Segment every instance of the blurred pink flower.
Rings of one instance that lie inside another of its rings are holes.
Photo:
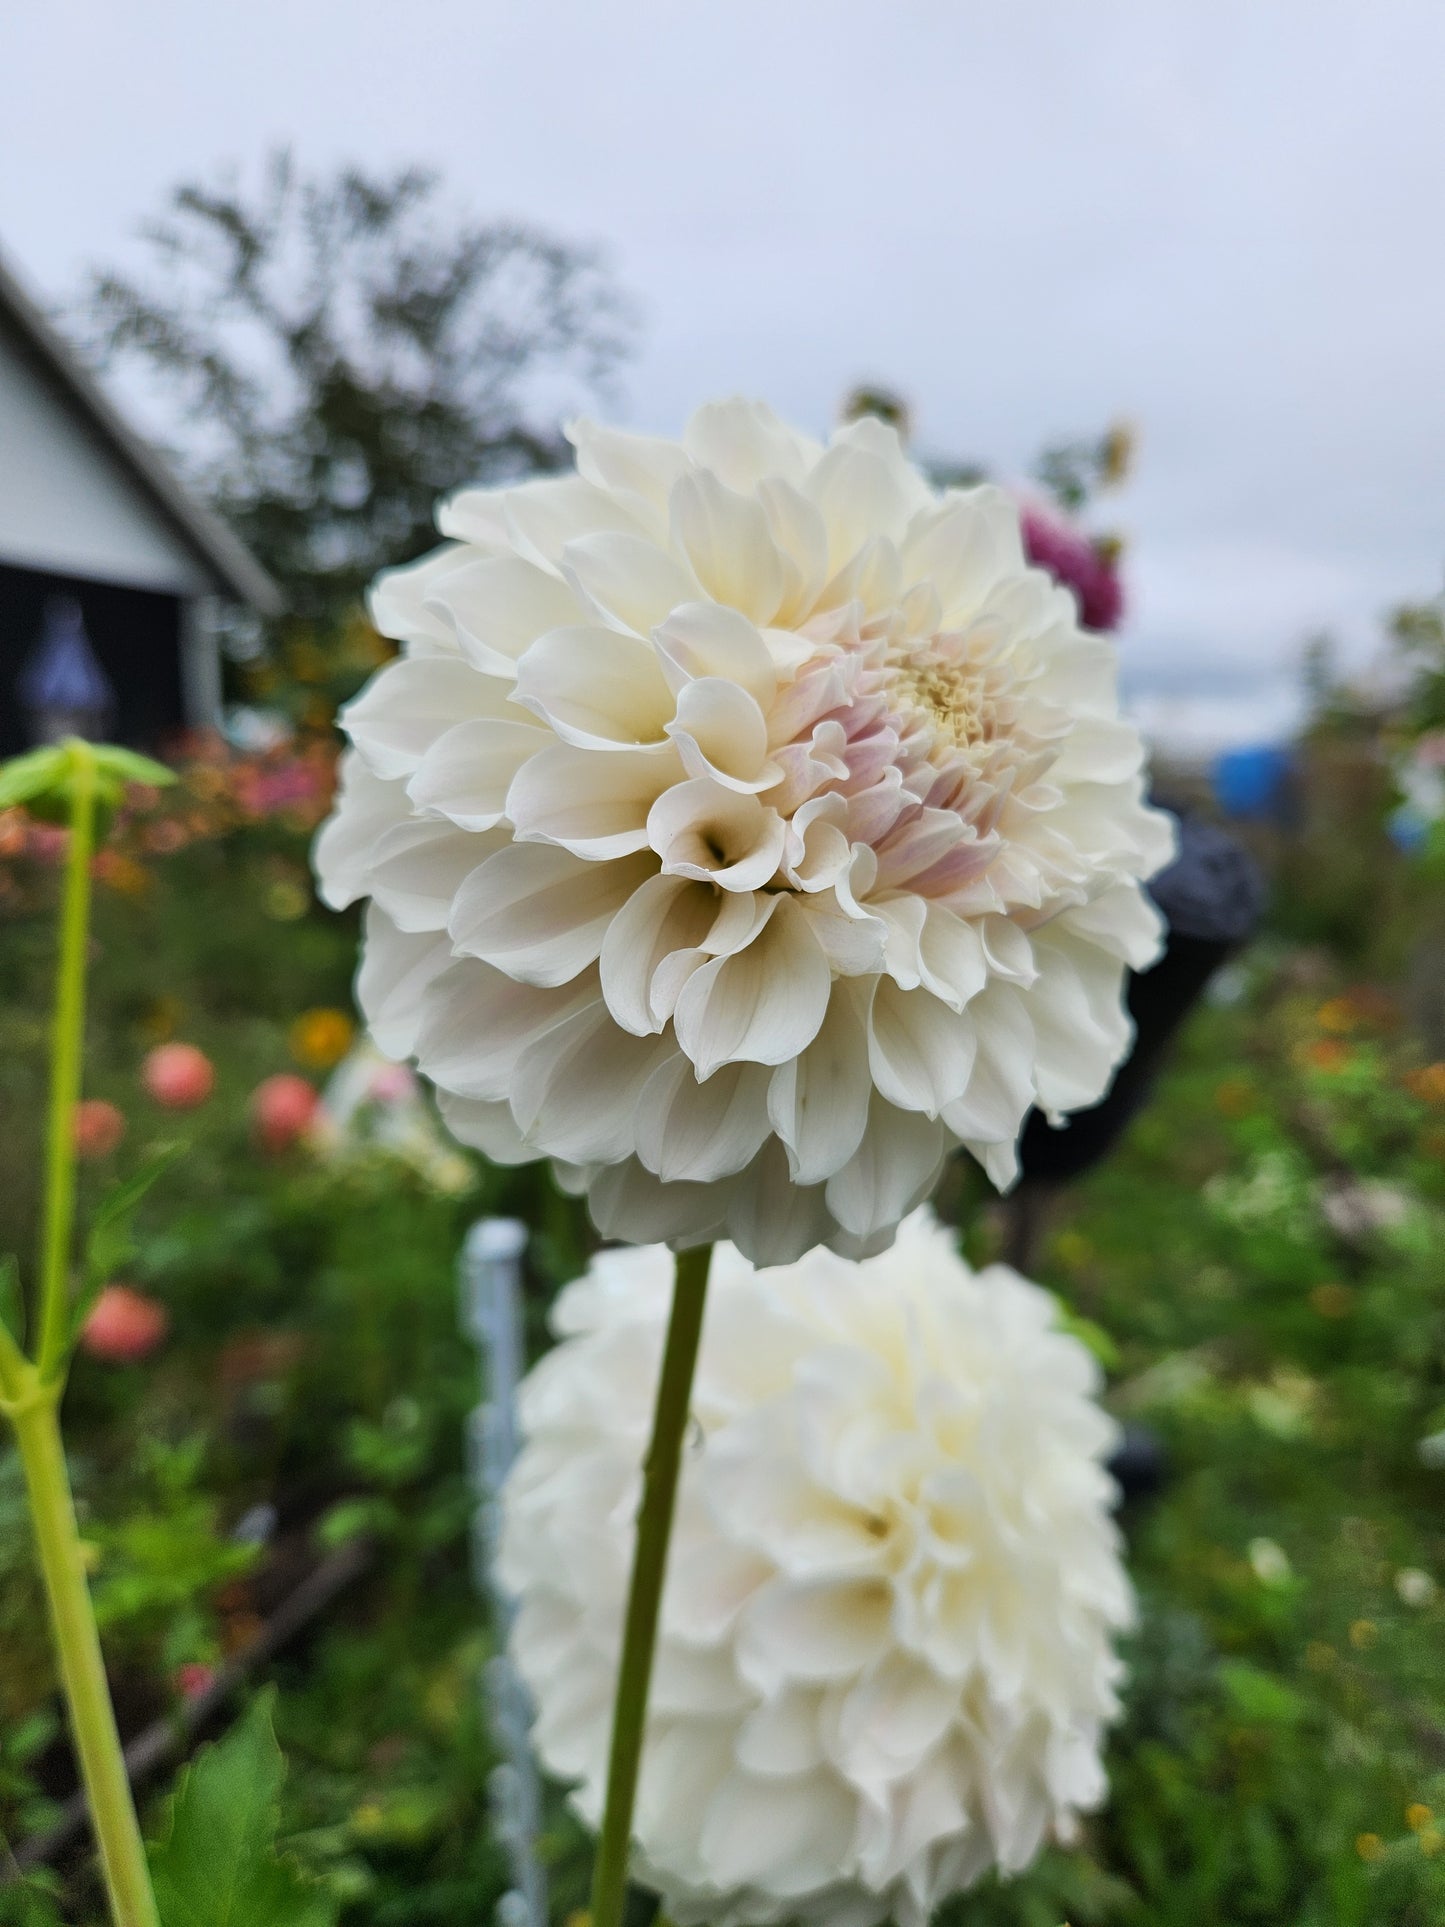
[[[200,1662],[187,1662],[177,1667],[174,1676],[174,1683],[177,1690],[185,1700],[194,1700],[207,1692],[214,1683],[217,1675],[216,1667]]]
[[[200,1106],[212,1095],[216,1074],[210,1060],[196,1047],[187,1043],[174,1042],[156,1046],[145,1058],[142,1069],[142,1079],[145,1089],[156,1102],[169,1109],[191,1109]]]
[[[113,1153],[123,1140],[126,1129],[126,1117],[114,1104],[102,1099],[86,1099],[77,1104],[74,1111],[73,1126],[77,1155],[84,1160],[101,1159]]]
[[[253,1092],[250,1104],[251,1123],[256,1140],[264,1150],[273,1153],[285,1151],[306,1135],[315,1120],[319,1099],[315,1087],[295,1073],[279,1073],[264,1080]]]
[[[162,1304],[125,1284],[112,1284],[102,1290],[83,1325],[79,1344],[90,1355],[105,1362],[121,1364],[139,1362],[152,1354],[164,1342],[169,1330],[169,1314]]]
[[[367,1087],[367,1095],[370,1099],[385,1104],[404,1102],[415,1093],[417,1086],[414,1074],[406,1064],[385,1064],[377,1069],[372,1076]]]
[[[1124,611],[1123,591],[1117,570],[1109,555],[1074,524],[1055,511],[1029,499],[1019,506],[1026,557],[1073,591],[1084,627],[1108,633],[1118,626]]]

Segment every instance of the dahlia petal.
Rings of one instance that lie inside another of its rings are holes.
[[[610,863],[586,862],[557,845],[512,843],[496,852],[467,877],[456,893],[448,926],[458,954],[478,957],[522,981],[545,986],[566,984],[599,957],[610,924],[632,895],[654,873],[650,856],[629,856]]]
[[[772,621],[780,625],[801,622],[811,613],[818,602],[828,574],[829,554],[827,525],[818,507],[788,479],[767,479],[758,487],[758,497],[767,518],[772,539],[784,566],[783,595]]]
[[[899,1110],[875,1093],[871,1101],[869,1122],[857,1152],[829,1179],[826,1189],[827,1204],[843,1230],[865,1240],[889,1225],[895,1225],[919,1202],[933,1182],[948,1146],[942,1125],[914,1111]]]
[[[683,431],[683,447],[699,466],[717,476],[729,488],[747,494],[769,478],[777,477],[797,484],[822,452],[820,445],[789,427],[765,404],[743,398],[703,405],[692,414]]]
[[[1067,930],[1128,964],[1135,972],[1147,970],[1160,957],[1166,928],[1162,915],[1148,897],[1131,884],[1119,883],[1086,904],[1064,911],[1052,924],[1057,931]]]
[[[512,1074],[518,1058],[532,1043],[598,1000],[595,983],[585,979],[561,989],[546,989],[519,983],[491,966],[469,959],[454,963],[431,987],[415,1050],[419,1067],[439,1088],[467,1098],[496,1103],[510,1096]]]
[[[440,814],[462,829],[477,831],[493,828],[505,814],[507,791],[514,776],[530,757],[548,745],[549,734],[528,720],[498,721],[489,718],[458,723],[432,742],[407,785],[406,794],[416,809]]]
[[[569,583],[517,556],[507,555],[472,561],[449,572],[434,589],[426,605],[429,612],[449,622],[462,656],[481,672],[508,681],[514,677],[517,659],[538,636],[557,627],[578,624],[585,614]]]
[[[377,1047],[387,1056],[399,1060],[411,1055],[425,1011],[427,990],[451,961],[451,943],[443,934],[402,932],[376,903],[370,903],[365,912],[362,960],[356,981],[356,997]]]
[[[956,1714],[956,1693],[929,1667],[903,1653],[892,1651],[858,1681],[841,1701],[829,1748],[830,1756],[853,1780],[880,1788],[915,1772],[952,1724]]]
[[[661,1182],[634,1157],[629,1157],[599,1173],[587,1191],[589,1213],[602,1236],[642,1237],[684,1247],[713,1241],[723,1230],[727,1196],[727,1186]]]
[[[713,926],[718,908],[712,886],[684,877],[660,874],[641,883],[614,916],[601,946],[600,965],[602,992],[616,1023],[640,1036],[661,1031],[672,1008],[660,1009],[651,994],[655,974],[666,959],[675,954],[690,953],[699,965],[706,959],[697,947]]]
[[[696,469],[679,478],[670,496],[671,525],[674,547],[686,555],[702,587],[716,602],[737,610],[757,624],[768,624],[780,606],[786,584],[782,561],[773,542],[766,515],[758,502],[729,488],[708,470]]]
[[[645,636],[678,605],[699,599],[700,587],[695,577],[677,558],[650,540],[621,532],[604,532],[577,538],[564,548],[562,565],[568,579],[603,619],[637,636]]]
[[[783,772],[768,757],[768,724],[755,699],[736,684],[720,678],[706,677],[685,684],[677,695],[675,720],[665,724],[691,777],[710,777],[729,788],[756,793],[776,783]]]
[[[578,855],[594,860],[613,858],[647,847],[647,816],[654,802],[682,773],[674,753],[662,755],[649,751],[599,753],[559,743],[531,758],[512,782],[507,795],[507,812],[520,838],[558,843]]]
[[[716,1790],[708,1806],[699,1845],[709,1884],[726,1889],[762,1882],[781,1895],[807,1892],[829,1879],[850,1847],[855,1822],[853,1801],[833,1777],[823,1770],[788,1780],[758,1778],[736,1768]]]
[[[663,438],[623,431],[581,416],[566,425],[565,432],[577,451],[577,471],[586,481],[603,490],[628,491],[665,514],[670,488],[689,466],[687,449]]]
[[[482,717],[515,720],[505,707],[506,688],[459,659],[406,658],[386,666],[340,714],[340,723],[361,757],[378,777],[392,779],[412,776],[432,743],[460,720]]]
[[[734,682],[749,693],[767,712],[776,693],[777,677],[771,654],[757,628],[740,611],[708,602],[692,602],[673,610],[653,634],[666,677],[676,691],[687,681],[716,676]]]
[[[512,539],[505,511],[506,489],[465,487],[440,499],[435,517],[439,533],[458,543],[463,543],[485,555],[511,553]]]
[[[776,897],[769,919],[747,949],[704,965],[689,978],[673,1013],[677,1041],[692,1060],[702,1081],[731,1059],[778,1065],[803,1050],[817,1033],[827,1009],[831,980],[827,961],[806,920],[787,897]]]
[[[902,1110],[921,1112],[934,1119],[967,1088],[977,1050],[977,1031],[970,1019],[951,1009],[926,989],[902,990],[886,976],[879,979],[869,1012],[869,1067],[878,1092]]]
[[[517,1128],[510,1105],[504,1101],[486,1102],[461,1097],[443,1089],[437,1096],[438,1110],[447,1129],[459,1142],[478,1150],[493,1164],[516,1165],[534,1160],[537,1152],[522,1136]]]
[[[628,1154],[632,1137],[631,1110],[657,1066],[678,1053],[671,1039],[640,1039],[616,1026],[600,997],[533,1041],[515,1060],[508,1095],[520,1130],[547,1154],[581,1164],[613,1161]]]
[[[865,1019],[850,986],[835,985],[824,1020],[810,1045],[775,1069],[769,1089],[769,1114],[775,1131],[787,1149],[791,1176],[798,1185],[821,1183],[848,1162],[857,1149],[867,1125],[871,1087],[868,1038]]]
[[[887,1581],[871,1577],[801,1581],[777,1577],[756,1593],[741,1616],[737,1638],[737,1656],[740,1673],[766,1697],[776,1693],[790,1681],[819,1682],[851,1675],[881,1655],[886,1647],[892,1612],[892,1593]]]
[[[972,1001],[963,1015],[977,1025],[978,1048],[967,1091],[945,1109],[945,1122],[962,1139],[1012,1143],[1035,1096],[1034,1084],[1036,1043],[1024,997],[1009,984],[992,984]]]
[[[797,810],[788,826],[785,844],[785,872],[793,886],[809,894],[827,888],[845,874],[852,861],[852,849],[845,832],[846,806],[844,799],[835,792],[812,798]]]
[[[835,574],[876,534],[900,540],[917,503],[894,463],[875,446],[869,447],[845,430],[840,432],[803,484],[804,492],[822,514],[829,538],[829,570]]]
[[[1010,496],[995,486],[986,484],[976,488],[948,491],[941,505],[923,509],[910,525],[903,547],[903,565],[910,580],[927,579],[938,594],[944,626],[951,627],[972,618],[984,605],[1001,577],[1022,571],[1024,564],[1018,508]]]
[[[377,777],[355,750],[347,749],[340,758],[338,792],[332,814],[320,832],[312,854],[322,899],[332,909],[342,909],[366,893],[376,842],[409,815],[404,782]]]
[[[768,1134],[767,1089],[770,1072],[762,1065],[739,1063],[726,1065],[701,1086],[690,1062],[679,1052],[656,1069],[637,1097],[633,1128],[636,1156],[663,1181],[711,1182],[738,1172],[752,1160]]]
[[[776,812],[762,805],[754,794],[734,791],[705,776],[676,784],[658,797],[647,818],[647,836],[667,872],[713,883],[726,890],[747,894],[760,889],[775,875],[784,850],[785,826]]]
[[[555,630],[533,642],[517,665],[516,701],[545,719],[565,742],[591,749],[634,749],[646,745],[664,746],[666,725],[674,714],[674,700],[649,643],[600,628],[577,627]]]
[[[510,540],[520,554],[546,569],[558,572],[565,546],[577,538],[610,529],[641,536],[650,533],[645,505],[639,499],[597,487],[578,476],[536,480],[506,490],[501,498]]]
[[[804,1187],[793,1182],[782,1145],[769,1140],[749,1166],[732,1181],[727,1198],[725,1227],[736,1248],[752,1264],[759,1267],[793,1262],[828,1239],[833,1228],[821,1185]]]
[[[431,596],[460,567],[470,560],[467,550],[449,544],[418,561],[381,572],[369,588],[366,599],[370,622],[381,636],[403,643],[407,653],[430,656],[455,654],[456,642],[452,625],[431,606]]]
[[[1058,783],[1077,781],[1111,783],[1125,781],[1138,773],[1144,761],[1143,744],[1136,728],[1125,719],[1109,717],[1080,717],[1074,723],[1051,770],[1051,778]]]
[[[466,876],[507,840],[504,830],[470,834],[439,818],[412,818],[383,833],[373,847],[368,886],[372,898],[400,929],[410,932],[443,930],[457,889]]]
[[[799,1688],[788,1688],[757,1706],[737,1730],[736,1756],[740,1764],[760,1777],[789,1777],[821,1764],[824,1758],[818,1732],[818,1692]]]
[[[1090,946],[1043,941],[1041,932],[1036,948],[1042,967],[1026,1001],[1039,1056],[1036,1078],[1038,1102],[1054,1117],[1099,1101],[1105,1093],[1133,1035],[1133,1025],[1123,1004],[1123,965]]]
[[[707,1537],[695,1546],[674,1544],[669,1558],[662,1609],[663,1636],[682,1640],[691,1645],[714,1645],[726,1637],[751,1594],[772,1575],[771,1564],[746,1548]]]
[[[955,1010],[961,1010],[984,986],[990,973],[982,941],[975,926],[939,903],[929,903],[918,941],[918,967],[921,984]]]

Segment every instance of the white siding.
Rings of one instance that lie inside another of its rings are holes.
[[[206,591],[211,585],[181,540],[145,498],[110,450],[17,347],[9,332],[0,327],[0,562],[188,596]]]

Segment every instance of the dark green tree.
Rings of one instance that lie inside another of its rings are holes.
[[[283,587],[291,615],[324,631],[339,620],[377,567],[410,559],[433,544],[436,498],[468,482],[499,482],[558,464],[565,455],[557,423],[600,391],[626,344],[628,317],[595,256],[527,226],[460,220],[445,207],[434,175],[412,168],[382,178],[348,167],[333,175],[303,174],[285,151],[271,155],[254,194],[236,178],[174,189],[164,217],[145,228],[154,270],[140,279],[111,269],[94,272],[80,307],[81,332],[101,366],[143,376],[185,424],[181,463]]]

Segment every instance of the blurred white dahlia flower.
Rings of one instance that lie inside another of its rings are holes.
[[[377,582],[372,618],[403,649],[343,715],[350,743],[338,805],[316,848],[324,897],[335,906],[370,897],[358,997],[384,1052],[417,1057],[456,1136],[505,1162],[551,1157],[609,1235],[687,1243],[729,1234],[756,1263],[785,1262],[822,1240],[854,1256],[882,1248],[961,1141],[1002,1185],[1015,1174],[1015,1138],[1032,1103],[1061,1114],[1099,1099],[1128,1045],[1121,978],[1156,955],[1157,920],[1139,885],[1170,855],[1169,819],[1143,805],[1140,739],[1117,714],[1112,646],[1078,627],[1072,596],[1024,561],[1016,506],[996,488],[934,493],[877,420],[844,427],[825,450],[750,403],[703,408],[678,444],[578,423],[576,475],[454,496],[437,518],[452,545]]]
[[[636,1869],[680,1922],[736,1927],[795,1918],[861,1927],[886,1915],[910,1927],[992,1867],[1014,1873],[1104,1796],[1100,1735],[1117,1710],[1114,1635],[1133,1615],[1103,1461],[1115,1429],[1095,1400],[1097,1371],[1084,1346],[1055,1327],[1053,1300],[1004,1266],[973,1276],[926,1210],[905,1221],[893,1251],[856,1266],[817,1250],[793,1266],[756,1273],[730,1246],[716,1252],[655,1660],[635,1823]],[[667,1312],[670,1262],[659,1248],[605,1251],[553,1311],[560,1342],[522,1386],[523,1451],[505,1489],[500,1579],[518,1600],[511,1651],[537,1702],[536,1747],[592,1825],[600,1816],[640,1471]]]

